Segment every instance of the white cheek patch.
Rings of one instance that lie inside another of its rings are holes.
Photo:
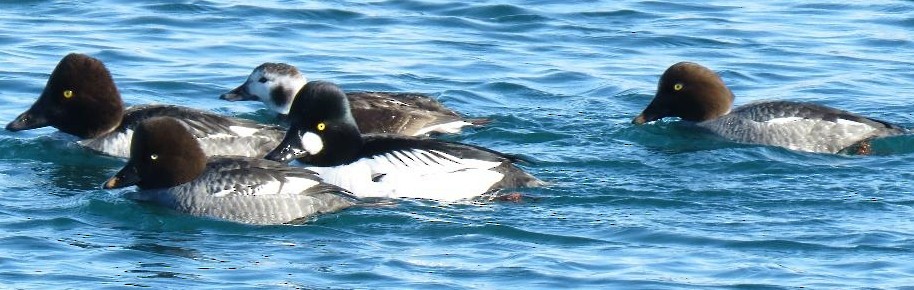
[[[246,83],[248,93],[256,97],[260,100],[265,103],[269,102],[269,88],[267,83],[260,83],[259,80],[262,76],[262,74],[258,74],[255,79],[253,74],[251,79]]]
[[[324,145],[321,137],[316,134],[312,132],[307,132],[301,136],[301,141],[303,149],[312,155],[315,155],[322,151]]]

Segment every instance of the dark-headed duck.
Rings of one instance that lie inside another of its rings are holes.
[[[667,69],[661,76],[654,99],[640,115],[633,119],[632,123],[641,124],[667,117],[677,117],[695,124],[729,140],[741,143],[771,145],[801,151],[827,153],[867,153],[869,139],[908,133],[906,129],[887,122],[865,117],[849,112],[813,103],[782,101],[767,101],[750,103],[730,110],[734,96],[717,74],[704,66],[690,62],[680,62]]]
[[[133,129],[144,119],[160,116],[173,117],[186,124],[208,155],[261,156],[277,145],[285,130],[278,126],[260,124],[247,120],[221,116],[213,113],[172,105],[144,105],[125,108],[117,88],[108,70],[101,61],[86,55],[73,53],[64,57],[53,71],[41,95],[31,107],[6,126],[8,131],[20,131],[50,126],[79,138],[79,144],[105,154],[126,158]]]
[[[141,190],[129,195],[134,199],[151,202],[185,213],[197,216],[204,216],[251,224],[279,224],[308,219],[318,214],[338,211],[355,204],[356,198],[343,189],[323,182],[317,175],[310,171],[263,159],[219,156],[208,158],[186,126],[178,120],[170,117],[155,117],[143,121],[136,126],[130,147],[130,157],[126,165],[102,186],[107,189],[118,188],[136,185]]]
[[[493,193],[505,188],[540,186],[542,182],[514,165],[518,159],[495,151],[475,146],[426,138],[384,134],[372,134],[362,135],[352,115],[347,98],[340,88],[330,82],[309,82],[296,96],[289,117],[291,126],[281,145],[267,155],[268,159],[285,162],[297,159],[319,174],[325,181],[342,187],[361,197],[404,197],[451,201],[470,198]]]

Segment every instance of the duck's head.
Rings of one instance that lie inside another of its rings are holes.
[[[267,107],[281,115],[287,115],[289,111],[294,98],[298,92],[307,81],[305,77],[294,66],[283,63],[264,63],[253,70],[245,82],[238,87],[228,92],[221,95],[220,99],[232,101],[239,101],[258,100],[264,103]]]
[[[123,102],[111,75],[105,66],[100,60],[81,54],[72,53],[64,57],[58,64],[52,73],[42,93],[32,106],[7,125],[6,129],[13,132],[51,126],[61,131],[84,139],[96,137],[112,130],[120,124],[124,113],[124,107]]]
[[[730,110],[734,97],[732,93],[719,76],[713,71],[696,63],[688,62],[681,62],[673,65],[664,72],[659,81],[657,91],[653,100],[641,114],[631,121],[635,124],[641,124],[661,119],[665,117],[679,117],[684,120],[698,122],[713,119],[727,114]]]
[[[313,81],[308,83],[299,91],[294,100],[289,115],[290,127],[280,145],[266,156],[267,159],[282,162],[288,162],[295,158],[305,163],[317,166],[334,166],[348,163],[353,161],[363,142],[361,134],[353,117],[347,97],[339,87],[332,83],[320,81]]]
[[[130,145],[130,158],[125,166],[116,174],[103,184],[103,188],[110,189],[135,185],[142,189],[168,188],[188,182],[196,178],[204,171],[206,164],[206,156],[195,138],[182,123],[172,117],[156,117],[144,121],[136,127]]]

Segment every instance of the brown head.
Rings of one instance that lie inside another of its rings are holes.
[[[124,106],[120,95],[108,70],[100,60],[81,54],[72,53],[62,59],[52,73],[42,93],[30,109],[21,114],[5,127],[10,131],[19,131],[52,126],[63,132],[85,139],[96,137],[110,131],[119,125],[122,120],[124,112]]]
[[[172,187],[191,181],[198,177],[205,169],[207,158],[196,139],[187,129],[184,125],[174,118],[166,117],[156,117],[144,121],[136,127],[130,146],[130,158],[125,166],[115,176],[110,178],[102,187],[109,189],[136,185],[141,189],[152,189]]]
[[[632,123],[641,124],[661,119],[665,117],[679,117],[684,120],[698,122],[717,118],[728,113],[732,105],[734,97],[732,93],[719,76],[713,71],[696,63],[688,62],[681,62],[673,65],[664,72],[660,79],[655,97],[639,116],[633,119]]]

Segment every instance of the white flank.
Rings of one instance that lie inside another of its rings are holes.
[[[123,133],[113,133],[97,138],[77,141],[80,145],[112,156],[125,158],[129,158],[129,151],[133,130],[128,129]]]
[[[503,174],[490,170],[501,163],[497,162],[472,159],[463,159],[438,151],[413,150],[394,151],[393,152],[371,158],[362,159],[347,165],[332,167],[308,167],[318,173],[324,181],[347,189],[361,197],[385,197],[420,198],[444,201],[453,201],[475,197],[486,193],[492,185],[504,178]],[[376,181],[371,178],[378,177]]]

